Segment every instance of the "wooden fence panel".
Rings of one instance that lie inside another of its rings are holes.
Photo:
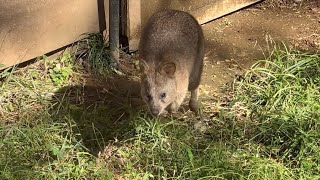
[[[108,5],[108,1],[92,0],[8,0],[0,0],[0,63],[9,66],[29,60],[60,48],[72,43],[83,33],[88,32],[99,32],[99,25],[105,25],[105,23],[99,23],[99,15],[98,4],[102,4]]]

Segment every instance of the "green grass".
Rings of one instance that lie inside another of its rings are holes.
[[[135,179],[320,179],[320,164],[320,56],[279,50],[275,49],[267,59],[259,61],[250,68],[241,79],[235,81],[225,96],[232,94],[231,101],[222,107],[218,115],[209,118],[210,111],[204,110],[206,119],[203,132],[194,128],[198,119],[191,114],[187,114],[187,118],[152,118],[139,108],[132,106],[125,92],[105,90],[111,85],[97,79],[89,86],[86,81],[92,81],[85,70],[79,64],[74,62],[75,57],[68,53],[55,60],[44,57],[35,64],[25,68],[0,72],[0,179]]]
[[[94,157],[86,151],[81,142],[77,138],[78,134],[71,131],[71,124],[54,122],[43,114],[37,119],[33,119],[39,122],[25,123],[19,122],[18,124],[2,126],[0,130],[1,140],[0,148],[2,152],[0,156],[0,175],[1,179],[29,179],[33,178],[40,179],[68,179],[73,178],[78,179],[81,177],[93,178],[101,175],[110,176],[111,174],[97,164]]]
[[[82,63],[84,64],[89,71],[96,75],[103,76],[108,76],[112,72],[114,63],[111,59],[111,55],[109,49],[109,44],[105,37],[100,33],[87,33],[89,34],[84,34],[85,37],[79,41],[76,47],[77,47],[77,51],[79,55],[78,55],[82,60],[85,59]]]
[[[268,153],[278,160],[281,160],[286,167],[290,168],[295,176],[301,176],[305,178],[315,177],[319,178],[320,170],[319,164],[320,150],[320,55],[310,55],[293,52],[283,51],[275,51],[270,60],[258,61],[246,74],[244,78],[238,85],[237,90],[236,101],[246,105],[247,109],[247,119],[254,122],[251,128],[252,133],[251,137],[251,141],[262,144],[269,150]]]

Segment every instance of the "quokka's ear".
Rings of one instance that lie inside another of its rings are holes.
[[[145,60],[141,59],[139,61],[140,72],[142,73],[146,73],[149,69],[149,67]]]
[[[170,77],[174,77],[176,70],[176,64],[172,62],[167,62],[163,63],[160,67],[160,69],[159,69],[161,74],[164,75],[166,75]]]

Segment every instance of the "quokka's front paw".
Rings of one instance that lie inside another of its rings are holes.
[[[170,104],[168,108],[168,112],[172,114],[177,112],[179,108],[179,104],[175,102],[174,102]]]

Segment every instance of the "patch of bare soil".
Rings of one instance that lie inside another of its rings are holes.
[[[260,4],[237,12],[214,21],[203,25],[206,41],[206,52],[205,65],[201,89],[202,95],[205,99],[217,96],[221,90],[221,86],[233,80],[235,75],[243,73],[245,69],[249,68],[256,60],[264,58],[264,54],[268,49],[267,39],[272,38],[277,44],[284,43],[288,46],[286,47],[308,52],[320,53],[320,1],[311,1],[311,2],[293,6],[270,7],[269,4]]]

